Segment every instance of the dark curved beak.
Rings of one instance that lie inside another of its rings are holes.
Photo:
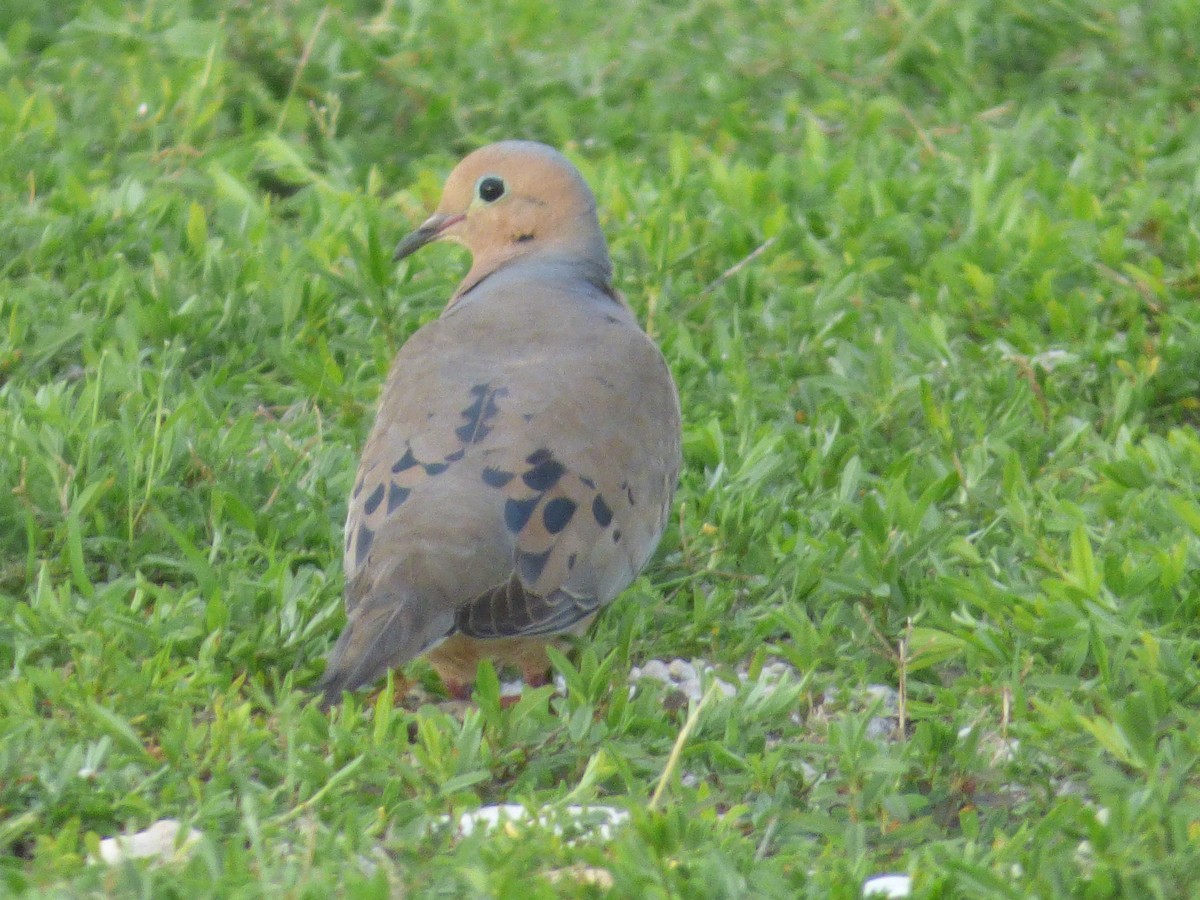
[[[402,239],[395,249],[393,256],[393,261],[398,261],[408,256],[425,245],[439,238],[446,229],[464,219],[464,215],[434,215],[424,222],[418,229]]]

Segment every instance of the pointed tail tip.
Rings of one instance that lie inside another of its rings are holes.
[[[312,688],[313,693],[320,695],[319,702],[319,708],[324,712],[341,703],[345,679],[335,671],[328,669],[321,678]]]

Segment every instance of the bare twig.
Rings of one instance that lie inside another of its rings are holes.
[[[286,114],[304,71],[309,61],[318,36],[329,14],[329,9],[327,5],[321,12],[315,24],[296,67],[291,84],[282,104],[276,129],[276,133],[281,133],[285,122]]]
[[[762,861],[766,856],[769,850],[771,840],[778,825],[779,820],[779,816],[775,816],[768,822],[758,846],[754,858],[756,862]]]
[[[691,711],[673,746],[648,807],[650,811],[656,811],[665,792],[666,787],[679,763],[683,749],[691,733],[698,723],[700,715],[708,703],[718,690],[719,683],[715,677],[708,689],[699,702]]]
[[[758,257],[775,244],[778,236],[768,239],[741,260],[730,267],[700,291],[701,296],[709,293],[726,280],[739,272],[751,263]]]
[[[926,153],[932,157],[937,157],[939,152],[926,131],[917,121],[910,111],[906,106],[901,105],[900,108],[902,113],[917,135]]]
[[[1150,288],[1142,282],[1130,278],[1102,263],[1096,261],[1094,265],[1097,271],[1112,281],[1125,287],[1131,288],[1137,292],[1150,311],[1157,315],[1162,313],[1163,307],[1154,296]]]
[[[1001,118],[1013,110],[1015,106],[1012,101],[1007,101],[1003,103],[983,111],[977,114],[976,118],[981,121],[990,121],[994,119]]]
[[[855,607],[859,615],[880,645],[882,649],[893,661],[897,661],[896,653],[892,648],[891,641],[882,634],[875,622],[871,619],[864,606],[860,603]]]
[[[906,621],[905,633],[900,639],[898,647],[898,668],[897,735],[902,741],[907,733],[907,670],[912,630],[912,620],[910,616]]]
[[[1020,376],[1029,386],[1042,413],[1043,422],[1049,421],[1050,415],[1050,410],[1048,402],[1043,390],[1037,379],[1036,373],[1028,357],[1013,354],[1009,359],[1016,365]]]
[[[1002,689],[1002,706],[1000,727],[1002,740],[1007,742],[1009,725],[1011,720],[1012,691],[1011,686],[1005,684]]]
[[[274,819],[274,824],[283,825],[293,821],[315,806],[326,796],[333,791],[352,774],[365,760],[366,756],[359,756],[344,767],[330,776],[323,786],[310,797],[287,812],[280,815]]]

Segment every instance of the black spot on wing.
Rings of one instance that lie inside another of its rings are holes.
[[[521,477],[524,482],[531,490],[544,491],[549,490],[554,487],[565,472],[565,467],[557,461],[546,450],[546,457],[537,463]]]
[[[584,485],[590,489],[595,489],[595,485],[594,481],[590,478],[580,475],[579,479]]]
[[[514,473],[502,470],[495,467],[485,467],[482,472],[482,480],[489,486],[495,488],[502,488],[514,477]]]
[[[366,559],[372,545],[375,534],[373,530],[362,524],[359,529],[357,537],[356,560],[356,565],[361,566]]]
[[[613,517],[613,513],[600,494],[597,494],[593,500],[592,511],[594,517],[596,521],[602,528],[606,528],[611,522]]]
[[[394,464],[391,469],[392,473],[397,474],[410,468],[417,465],[418,462],[413,453],[411,447],[408,447],[403,457]]]
[[[411,492],[411,488],[402,487],[394,483],[390,483],[388,490],[386,512],[389,515],[405,501]]]
[[[539,496],[524,500],[508,499],[505,504],[504,515],[506,526],[514,533],[523,530],[539,501]]]
[[[440,474],[448,468],[448,464],[444,463],[431,463],[422,465],[425,474],[432,477]]]
[[[489,421],[499,413],[499,407],[496,400],[508,395],[508,388],[502,387],[494,390],[488,397],[484,407],[484,418]]]
[[[570,521],[577,507],[575,502],[565,497],[556,497],[548,502],[543,509],[543,522],[547,531],[551,534],[557,534],[563,530]]]
[[[465,456],[465,448],[462,448],[447,455],[444,459],[447,463],[459,461]]]
[[[541,575],[553,551],[553,547],[541,553],[517,552],[516,557],[517,572],[526,585],[535,582]]]
[[[631,488],[626,487],[626,495],[628,501],[631,507],[635,505],[635,497],[633,493]]]
[[[526,458],[526,462],[531,466],[536,466],[553,458],[550,450],[546,448],[540,448],[532,453]]]
[[[363,511],[365,515],[369,516],[373,514],[383,500],[385,492],[385,486],[381,483],[375,488],[367,498],[364,504]]]
[[[619,542],[621,538],[622,534],[619,529],[614,529],[612,533],[612,539],[614,544]]]
[[[491,389],[490,383],[475,384],[469,391],[475,398],[473,402],[461,411],[465,423],[458,427],[454,433],[466,444],[478,443],[488,436],[492,428],[492,421],[499,412],[499,408],[496,399],[508,393],[506,388]]]
[[[352,499],[357,499],[363,488],[365,479],[360,478],[354,488],[352,494]]]
[[[568,571],[572,570],[575,566],[577,561],[577,553],[571,553],[568,558],[567,565]]]
[[[472,442],[480,425],[488,384],[477,384],[470,389],[470,393],[475,397],[474,401],[461,411],[462,417],[466,420],[464,424],[456,429],[456,435],[465,443]]]

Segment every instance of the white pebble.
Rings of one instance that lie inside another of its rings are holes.
[[[868,721],[865,732],[867,739],[876,742],[891,740],[895,735],[898,720],[885,717],[873,717]]]
[[[680,681],[690,679],[695,677],[695,667],[683,659],[676,658],[670,662],[667,668],[670,675],[673,680]]]
[[[699,680],[695,677],[677,683],[673,685],[691,701],[699,701],[703,694]]]
[[[889,874],[872,877],[863,884],[863,897],[907,898],[911,895],[912,885],[911,878],[906,875]]]
[[[879,702],[881,712],[895,716],[899,710],[899,696],[897,691],[889,686],[873,684],[866,687],[865,692],[870,702]]]
[[[670,683],[671,677],[667,667],[661,660],[653,659],[646,662],[643,666],[641,672],[641,677],[654,679],[666,683]]]
[[[458,833],[465,838],[479,828],[491,830],[504,825],[510,834],[513,828],[537,827],[545,829],[556,835],[562,835],[564,830],[561,822],[567,819],[585,819],[584,825],[588,830],[587,836],[607,840],[611,839],[614,828],[629,821],[629,811],[614,807],[601,805],[589,806],[572,805],[559,809],[545,807],[533,818],[521,804],[502,804],[482,807],[463,813],[458,819]],[[450,823],[450,816],[444,816],[440,821],[444,823]]]
[[[177,840],[182,827],[176,819],[164,819],[156,822],[145,830],[134,834],[102,839],[99,846],[99,859],[112,866],[130,859],[154,858],[159,862],[168,862],[186,857],[202,836],[200,832],[190,828],[182,840]]]

